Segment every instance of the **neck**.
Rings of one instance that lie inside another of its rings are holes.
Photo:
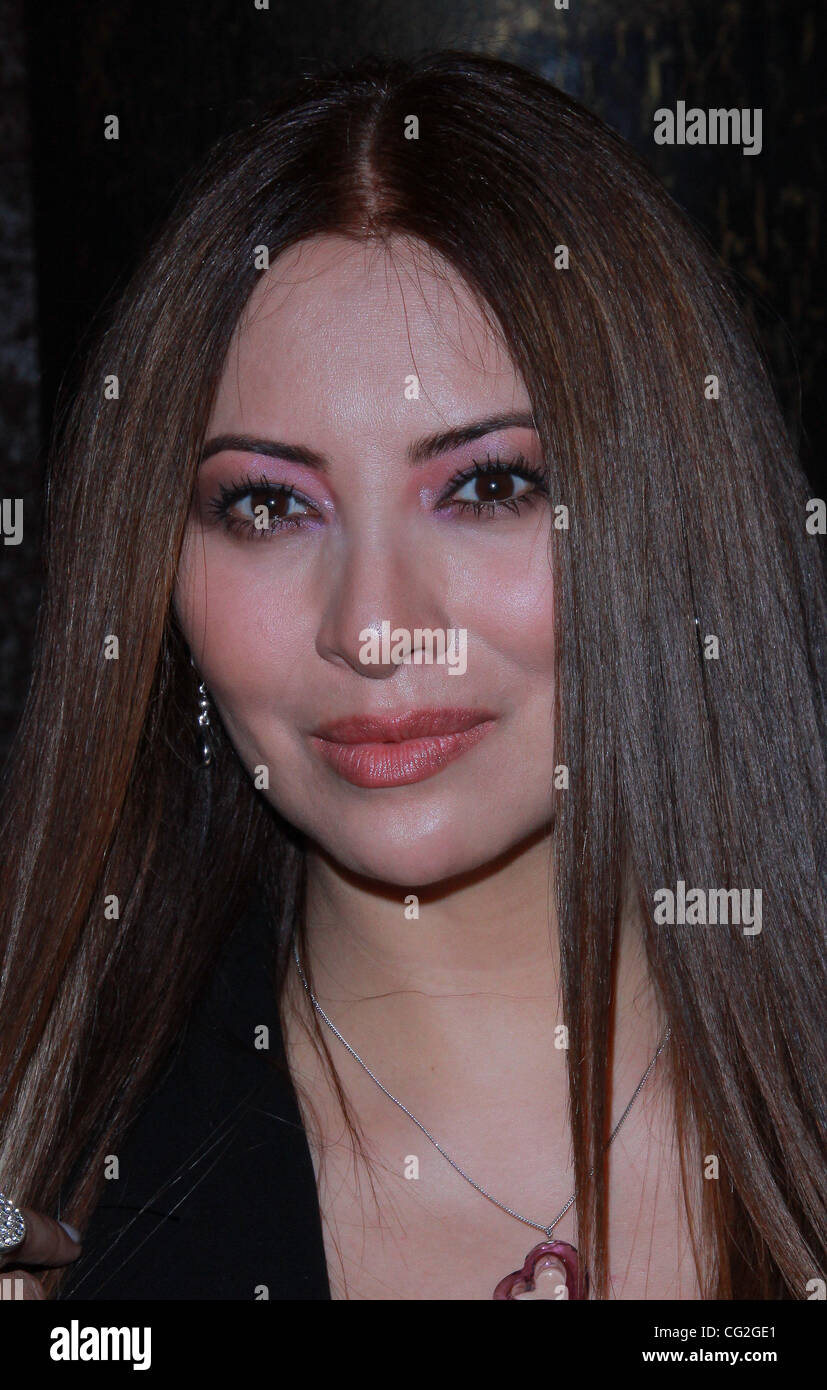
[[[315,849],[308,853],[306,911],[307,947],[316,999],[354,1045],[369,1048],[378,1065],[390,1056],[441,1055],[451,1048],[460,1058],[478,1045],[491,1047],[494,1028],[504,1048],[525,1053],[526,1048],[554,1046],[554,1028],[564,1021],[561,1002],[558,927],[555,909],[551,835],[546,828],[484,868],[427,888],[402,888],[358,877]],[[642,941],[633,917],[627,913],[620,927],[615,993],[619,1062],[628,1051],[631,1066],[657,1045],[659,1029]]]

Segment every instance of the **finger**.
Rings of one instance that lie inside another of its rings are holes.
[[[46,1296],[41,1283],[35,1276],[26,1271],[18,1269],[9,1269],[0,1273],[0,1300],[45,1300]]]
[[[9,1255],[16,1263],[55,1266],[67,1264],[77,1258],[81,1252],[81,1244],[74,1242],[63,1226],[55,1220],[29,1208],[20,1208],[27,1228],[25,1239]]]

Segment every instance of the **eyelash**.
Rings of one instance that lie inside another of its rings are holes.
[[[467,468],[453,477],[438,500],[437,507],[441,510],[454,493],[478,476],[497,475],[513,475],[533,484],[533,490],[517,497],[500,500],[464,499],[455,500],[450,508],[475,517],[491,517],[506,510],[517,514],[548,496],[548,479],[544,471],[529,464],[523,455],[519,454],[506,461],[499,457],[476,460]],[[273,484],[262,475],[256,478],[248,474],[229,486],[219,484],[219,493],[209,501],[208,508],[215,521],[222,524],[228,532],[246,533],[253,539],[266,539],[287,528],[302,524],[309,519],[303,516],[274,519],[268,528],[257,528],[251,521],[232,516],[230,508],[253,492],[262,492],[270,497],[293,498],[309,506],[314,505],[289,484]]]

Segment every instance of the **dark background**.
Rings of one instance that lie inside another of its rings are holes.
[[[825,398],[824,264],[819,245],[825,117],[821,4],[804,0],[569,0],[569,10],[556,10],[553,0],[403,0],[270,0],[269,9],[256,10],[254,0],[30,0],[0,0],[0,73],[3,164],[0,191],[0,496],[24,499],[24,540],[20,546],[0,546],[0,760],[5,754],[26,691],[39,586],[40,503],[43,459],[58,384],[66,372],[72,380],[97,313],[120,288],[169,208],[180,179],[213,140],[248,116],[251,107],[276,95],[285,80],[330,59],[346,62],[370,51],[406,57],[441,46],[496,54],[532,68],[592,108],[637,147],[735,272],[761,335],[785,413],[816,493],[826,430],[819,405]],[[763,111],[763,151],[746,157],[737,146],[657,147],[653,141],[653,112],[680,99],[701,107],[760,107]],[[120,116],[120,140],[103,139],[104,116]]]

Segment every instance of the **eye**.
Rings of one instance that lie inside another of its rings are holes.
[[[502,502],[514,499],[532,490],[533,484],[512,471],[503,472],[481,469],[453,495],[455,501],[492,502]]]
[[[272,484],[263,478],[256,480],[246,478],[228,487],[220,484],[219,495],[210,501],[209,508],[215,518],[223,523],[227,530],[246,532],[251,538],[265,537],[282,528],[298,524],[309,517],[318,516],[318,512],[309,501],[284,484]]]
[[[281,487],[275,488],[259,486],[246,491],[231,508],[236,515],[255,524],[258,519],[264,529],[274,521],[280,522],[296,515],[306,515],[309,505],[297,496],[289,489]]]
[[[492,515],[507,510],[518,514],[524,506],[532,505],[541,498],[549,496],[545,473],[531,465],[521,456],[506,461],[499,458],[477,461],[452,480],[440,500],[440,508],[444,510],[472,511],[474,515]]]

